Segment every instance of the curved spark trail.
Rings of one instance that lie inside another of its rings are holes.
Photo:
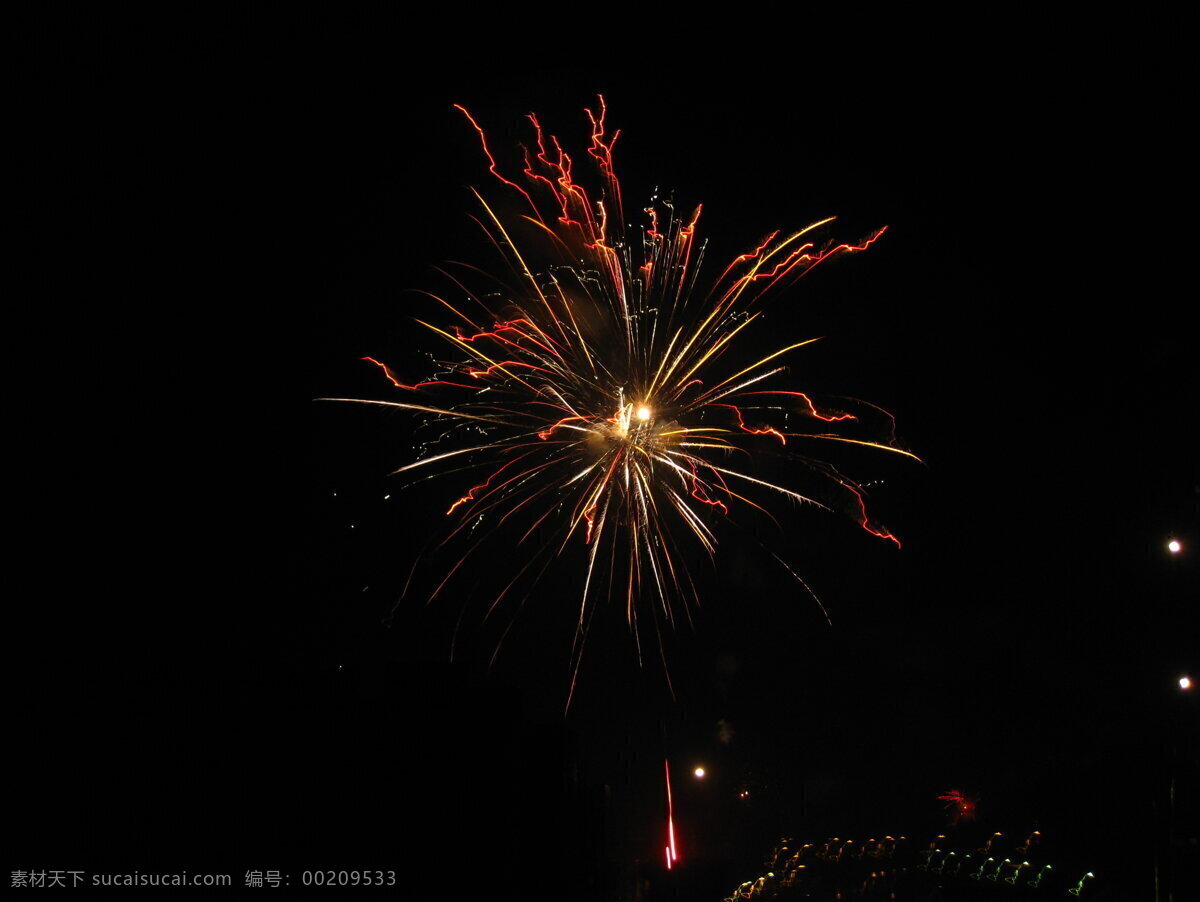
[[[619,132],[609,132],[603,97],[597,111],[587,110],[591,141],[584,159],[598,170],[598,187],[578,182],[575,161],[531,114],[532,146],[524,147],[519,171],[505,175],[482,127],[464,107],[457,106],[476,133],[502,203],[474,192],[482,211],[476,221],[504,260],[512,284],[477,292],[450,274],[456,293],[446,298],[423,292],[455,316],[449,325],[416,321],[446,343],[452,353],[430,378],[405,382],[386,362],[366,357],[407,400],[361,402],[415,411],[445,431],[418,458],[395,471],[445,477],[478,468],[447,492],[443,509],[451,527],[437,547],[469,536],[470,546],[441,578],[436,595],[485,541],[507,534],[521,547],[513,577],[489,604],[488,616],[512,593],[526,590],[573,541],[585,547],[568,707],[601,585],[622,599],[640,658],[639,615],[652,616],[662,654],[661,630],[699,597],[680,555],[681,542],[693,542],[715,556],[718,524],[735,506],[763,510],[772,497],[828,508],[841,505],[869,533],[899,545],[899,539],[868,516],[863,487],[808,452],[840,443],[916,459],[891,438],[876,442],[869,430],[880,408],[846,399],[830,403],[784,383],[789,358],[818,338],[794,341],[758,359],[745,356],[741,336],[759,320],[764,295],[792,285],[827,260],[865,251],[887,231],[883,227],[858,243],[816,243],[829,218],[792,233],[773,232],[750,251],[736,256],[710,284],[698,283],[705,247],[696,237],[701,206],[686,214],[669,201],[651,201],[642,227],[627,233],[622,194],[612,159]],[[819,476],[832,501],[745,471],[768,455]]]

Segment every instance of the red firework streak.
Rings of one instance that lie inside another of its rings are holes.
[[[969,821],[975,818],[978,799],[972,796],[967,796],[957,790],[953,790],[944,795],[937,797],[947,803],[945,807],[951,810],[951,823],[955,825],[963,821]]]
[[[789,371],[782,359],[820,339],[796,340],[759,359],[744,357],[738,336],[760,317],[764,294],[788,287],[830,258],[863,252],[886,232],[885,226],[858,243],[816,242],[832,216],[791,233],[776,231],[720,269],[715,281],[698,282],[705,245],[696,238],[701,205],[688,212],[656,198],[646,207],[644,223],[630,234],[612,156],[620,131],[610,131],[603,96],[596,111],[587,110],[590,142],[580,159],[597,170],[599,184],[584,188],[571,154],[530,114],[531,141],[513,170],[498,159],[474,116],[457,105],[478,137],[489,172],[508,199],[502,215],[476,190],[482,213],[474,218],[506,264],[507,279],[463,263],[460,275],[444,272],[456,288],[449,299],[425,292],[445,321],[415,321],[453,348],[454,358],[439,361],[437,374],[423,380],[402,379],[375,357],[362,358],[380,369],[395,391],[420,395],[422,402],[340,399],[415,411],[444,430],[395,474],[418,470],[426,479],[480,468],[451,489],[443,508],[452,525],[426,549],[432,554],[456,538],[468,549],[446,567],[433,595],[471,569],[462,565],[488,539],[519,536],[511,555],[517,573],[489,602],[488,615],[510,597],[525,593],[573,538],[585,546],[568,707],[602,586],[622,599],[640,656],[639,620],[652,623],[662,653],[662,629],[701,600],[678,551],[684,539],[716,554],[718,522],[737,505],[767,511],[751,494],[830,508],[795,488],[751,474],[759,456],[782,457],[813,474],[829,497],[872,535],[899,545],[898,538],[868,516],[864,488],[816,456],[817,449],[853,445],[918,459],[890,438],[875,442],[867,432],[878,407],[842,398],[837,409],[777,380]],[[472,290],[470,279],[489,277],[486,290]],[[772,553],[805,590],[804,582]]]
[[[665,768],[667,799],[667,844],[665,848],[666,865],[668,870],[672,869],[674,862],[678,860],[675,832],[673,818],[673,808],[669,764],[669,760],[665,759]]]

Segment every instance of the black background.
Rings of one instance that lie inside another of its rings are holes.
[[[673,767],[681,849],[706,897],[730,891],[778,835],[929,835],[945,823],[938,795],[952,788],[980,794],[980,829],[1047,833],[1061,856],[1143,886],[1172,748],[1195,729],[1195,707],[1174,686],[1195,662],[1196,402],[1186,283],[1191,232],[1181,211],[1186,153],[1170,97],[1181,91],[1167,33],[1157,54],[1113,34],[1010,42],[1003,48],[816,55],[811,36],[789,52],[590,45],[459,40],[396,29],[230,31],[211,43],[172,28],[189,61],[178,81],[165,37],[142,64],[109,29],[78,25],[43,33],[27,96],[68,121],[41,173],[71,175],[72,235],[100,235],[129,280],[67,276],[96,301],[80,322],[57,323],[82,349],[43,380],[49,396],[82,398],[34,504],[51,550],[14,657],[20,763],[12,775],[22,840],[12,867],[217,870],[396,869],[403,885],[568,885],[563,897],[614,897],[639,872],[661,883],[665,757]],[[596,92],[606,95],[628,206],[658,187],[703,208],[709,272],[768,233],[836,214],[835,237],[851,241],[889,225],[871,251],[828,265],[773,302],[766,338],[826,336],[796,371],[815,392],[863,397],[888,409],[925,466],[856,461],[857,475],[887,480],[871,497],[902,551],[833,516],[801,511],[747,530],[780,548],[828,606],[833,625],[735,529],[723,538],[716,566],[697,561],[705,607],[665,643],[675,699],[653,660],[639,670],[617,607],[591,640],[570,714],[564,717],[570,635],[569,573],[551,580],[489,670],[492,636],[468,614],[467,587],[428,608],[406,602],[384,626],[420,542],[441,522],[441,495],[392,496],[387,473],[408,460],[412,419],[374,409],[313,403],[314,397],[392,397],[366,354],[422,377],[413,288],[439,290],[434,264],[449,257],[489,266],[466,185],[493,190],[475,134],[451,104],[468,106],[501,157],[524,138],[527,111],[578,150]],[[1186,544],[1177,558],[1163,550],[1169,535]],[[1184,794],[1194,813],[1195,763]]]

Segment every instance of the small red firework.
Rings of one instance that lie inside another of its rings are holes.
[[[953,826],[961,822],[974,820],[976,816],[978,797],[965,795],[959,791],[953,790],[937,798],[946,802],[945,808],[951,810],[950,821]]]

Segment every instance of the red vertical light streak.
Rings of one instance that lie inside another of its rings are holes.
[[[673,862],[678,860],[673,819],[673,805],[670,778],[669,760],[665,759],[664,762],[666,781],[668,808],[668,844],[666,848],[667,868],[671,870]]]

